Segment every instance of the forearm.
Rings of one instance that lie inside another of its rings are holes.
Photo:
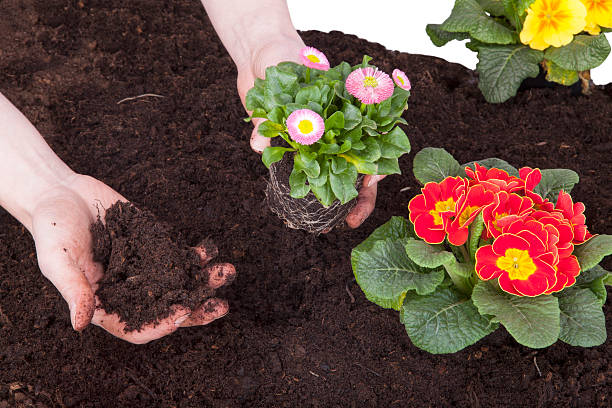
[[[285,41],[303,43],[293,25],[285,0],[201,0],[216,31],[228,52],[238,67],[250,65],[259,49],[268,43]]]
[[[74,173],[51,149],[40,134],[23,114],[16,108],[0,93],[0,204],[31,231],[31,215],[40,196],[51,187],[61,183]]]

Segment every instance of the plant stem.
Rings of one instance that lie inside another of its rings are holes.
[[[458,247],[460,248],[463,258],[464,262],[470,262],[470,258],[471,259],[465,244]]]
[[[360,109],[360,111],[363,115],[363,113],[365,110],[367,105],[364,103],[362,103]]]
[[[310,72],[311,70],[308,66],[306,69],[306,83],[310,83]]]

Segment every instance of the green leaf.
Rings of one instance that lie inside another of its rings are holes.
[[[335,143],[330,144],[320,143],[320,147],[318,153],[321,154],[335,154],[340,153],[341,149],[339,145]]]
[[[320,172],[320,166],[318,162],[314,158],[310,158],[305,152],[301,151],[294,155],[294,168],[298,171],[303,171],[310,178],[315,178],[319,176]]]
[[[354,128],[360,124],[362,119],[361,113],[359,109],[353,105],[345,101],[342,108],[342,112],[344,115],[344,127],[346,130],[350,130]]]
[[[310,186],[311,190],[315,196],[323,206],[328,207],[333,203],[336,198],[332,190],[329,182],[327,182],[321,186],[317,186],[313,185]]]
[[[308,108],[312,110],[321,116],[323,116],[323,107],[319,104],[315,102],[311,101],[309,101],[307,105],[308,105]]]
[[[441,28],[441,24],[428,24],[426,27],[426,32],[435,46],[439,47],[443,46],[449,42],[453,40],[463,40],[469,38],[469,34],[466,32],[449,32]]]
[[[384,224],[380,226],[371,233],[369,237],[358,245],[355,249],[361,252],[367,252],[371,250],[375,241],[383,241],[388,239],[394,241],[403,239],[409,236],[407,225],[407,221],[405,218],[398,216],[393,216]]]
[[[252,113],[251,118],[262,118],[269,119],[266,111],[262,108],[255,108]]]
[[[272,122],[280,124],[283,123],[284,119],[285,119],[285,115],[283,107],[279,106],[277,106],[268,113],[267,118]]]
[[[266,87],[264,90],[264,97],[263,102],[264,108],[268,111],[272,110],[278,106],[283,106],[293,102],[293,98],[291,95],[284,93],[275,93]]]
[[[564,290],[556,295],[558,299],[560,312],[560,329],[559,339],[573,346],[588,347],[598,346],[604,343],[606,339],[605,315],[602,310],[602,306],[597,297],[593,292],[588,289],[576,288],[572,287]]]
[[[497,168],[505,171],[512,176],[519,177],[519,173],[517,169],[504,160],[496,158],[488,158],[482,160],[472,161],[465,164],[461,165],[462,170],[460,174],[462,177],[466,177],[465,167],[469,167],[473,170],[475,170],[475,163],[476,163],[487,168]]]
[[[283,157],[286,151],[291,151],[294,149],[282,147],[271,147],[269,146],[264,149],[262,156],[262,160],[268,169],[271,164],[280,161]]]
[[[308,86],[300,89],[297,93],[295,98],[295,102],[299,104],[307,104],[312,101],[312,102],[321,103],[321,90],[316,86]]]
[[[295,95],[299,89],[297,74],[279,68],[275,66],[266,67],[265,75],[264,90],[268,90],[275,95],[282,94]]]
[[[485,11],[477,1],[473,0],[456,0],[453,10],[447,20],[443,22],[440,28],[448,32],[461,33],[469,33],[474,39],[491,44],[510,44],[516,42],[515,33],[510,29],[493,18],[487,15]]]
[[[325,128],[326,130],[333,129],[343,129],[345,125],[344,115],[342,111],[337,111],[328,118],[325,121]]]
[[[504,15],[505,11],[504,5],[505,1],[501,0],[477,0],[480,5],[484,10],[492,15],[496,16],[500,16]]]
[[[531,4],[535,0],[503,0],[503,13],[506,17],[516,29],[518,33],[522,30],[524,18],[527,10]]]
[[[255,87],[250,89],[247,93],[245,101],[246,108],[250,111],[254,111],[259,108],[260,109],[264,109],[264,98],[263,89],[259,89]]]
[[[602,261],[604,257],[612,254],[612,235],[596,235],[584,243],[579,245],[576,245],[573,253],[578,259],[581,269],[588,270],[596,266]]]
[[[453,353],[475,343],[498,328],[498,324],[492,323],[486,317],[481,316],[471,300],[452,288],[439,288],[433,293],[422,297],[411,292],[407,295],[400,312],[400,320],[404,325],[411,340],[415,346],[434,354],[445,353]]]
[[[409,152],[411,148],[409,140],[403,130],[399,127],[396,127],[388,133],[381,135],[378,141],[382,157],[387,158],[398,158],[402,155]]]
[[[560,331],[560,312],[557,298],[550,295],[545,295],[534,297],[517,296],[501,291],[496,281],[489,282],[479,281],[474,288],[471,298],[481,314],[493,316],[492,321],[500,322],[515,339],[520,344],[533,348],[542,348],[552,345],[558,339]]]
[[[546,80],[553,82],[558,83],[565,86],[569,86],[575,83],[579,80],[578,72],[573,70],[567,70],[562,68],[556,64],[551,61],[545,60],[546,70]]]
[[[267,120],[261,123],[258,127],[258,133],[263,136],[271,138],[279,135],[285,129],[283,125]]]
[[[553,62],[563,69],[577,71],[582,71],[592,69],[602,64],[606,59],[610,53],[611,48],[609,43],[604,34],[595,36],[587,35],[579,35],[575,36],[572,42],[562,47],[550,47],[546,50],[544,55],[546,59]]]
[[[445,150],[441,148],[435,148],[429,147],[421,150],[415,155],[413,163],[413,172],[418,181],[424,184],[431,182],[440,182],[447,177],[453,177],[458,175],[461,171],[461,167],[457,161]]]
[[[398,159],[392,158],[381,158],[374,163],[377,169],[374,174],[383,175],[397,174],[401,174],[401,170],[399,166]],[[370,174],[372,173],[367,173]]]
[[[361,158],[357,156],[360,152],[356,150],[352,150],[340,156],[344,158],[350,163],[357,169],[358,173],[365,174],[378,174],[378,167],[375,163],[368,162]]]
[[[308,178],[308,183],[312,186],[322,187],[326,183],[328,182],[329,168],[329,161],[326,159],[319,161],[320,171],[319,176],[315,178]]]
[[[556,204],[560,190],[570,193],[575,184],[579,183],[579,177],[577,173],[568,169],[546,169],[541,170],[542,178],[539,184],[533,190],[542,197],[547,198]]]
[[[357,178],[357,171],[354,166],[347,166],[344,172],[337,174],[332,171],[329,174],[330,184],[333,192],[341,202],[341,204],[345,204],[353,199],[357,197],[358,193],[355,187],[355,185]]]
[[[335,156],[331,158],[332,162],[331,168],[333,173],[337,174],[342,173],[347,169],[348,165],[348,163],[345,158],[336,156]]]
[[[364,246],[359,246],[352,251],[351,260],[353,271],[357,281],[367,298],[382,307],[399,310],[408,291],[415,290],[419,294],[429,294],[444,280],[444,272],[443,268],[429,269],[420,267],[408,257],[404,248],[404,241],[400,239],[390,239],[376,240],[369,245],[367,250],[363,250]]]
[[[612,275],[606,270],[599,265],[596,266],[588,270],[582,270],[576,279],[575,287],[590,289],[599,300],[602,307],[605,303],[607,298],[606,282]]]
[[[491,103],[500,103],[505,101],[515,95],[523,80],[529,77],[536,77],[539,73],[539,63],[543,57],[543,53],[523,45],[489,46],[483,46],[478,47],[478,58],[477,71],[479,74],[479,86],[486,100]]]
[[[438,267],[450,262],[454,262],[455,260],[453,253],[446,251],[442,245],[431,245],[419,239],[407,239],[405,242],[405,249],[407,254],[417,265],[428,268],[433,268]]]
[[[310,186],[306,184],[307,177],[305,173],[301,171],[297,171],[294,167],[289,177],[290,192],[290,196],[297,199],[302,198],[306,196],[310,190]]]
[[[472,223],[469,228],[469,232],[468,249],[471,256],[471,260],[474,261],[475,259],[475,254],[479,246],[480,239],[485,228],[482,210],[476,218]]]

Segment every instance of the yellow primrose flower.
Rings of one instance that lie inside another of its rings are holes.
[[[612,28],[612,0],[581,0],[587,11],[585,31],[592,35],[598,35],[600,32],[600,26],[605,27]]]
[[[520,34],[520,39],[523,44],[528,44],[532,49],[543,50],[550,46],[559,47],[569,44],[573,40],[573,36],[585,29],[587,12],[586,8],[580,0],[536,0],[527,11],[527,16],[525,20],[523,28]]]

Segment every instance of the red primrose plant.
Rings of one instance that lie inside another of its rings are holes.
[[[394,217],[352,251],[352,265],[356,279],[368,299],[383,307],[397,310],[410,338],[416,346],[432,353],[452,353],[467,347],[497,329],[501,323],[518,342],[533,349],[547,347],[559,339],[571,345],[587,347],[602,344],[606,338],[605,318],[602,307],[606,299],[606,284],[612,284],[612,275],[598,265],[605,256],[612,254],[612,235],[591,235],[585,224],[584,205],[573,201],[569,193],[578,180],[576,172],[564,169],[541,170],[524,167],[518,170],[503,160],[492,158],[461,165],[443,149],[425,148],[414,157],[414,175],[424,186],[419,194],[409,202],[409,224],[404,218]]]

